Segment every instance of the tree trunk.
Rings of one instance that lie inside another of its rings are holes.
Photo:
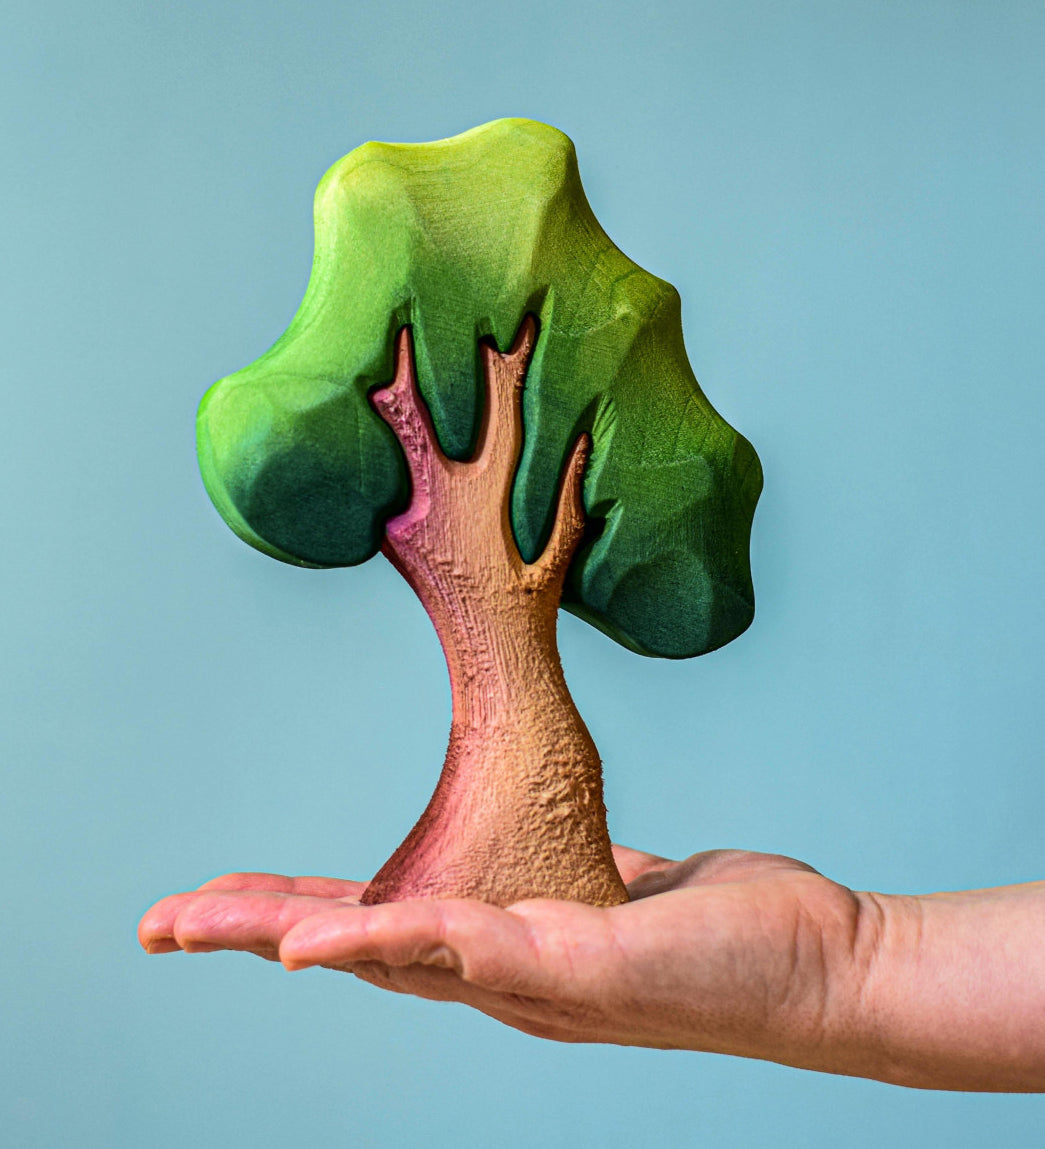
[[[564,470],[552,535],[542,556],[532,565],[522,561],[510,525],[510,494],[522,441],[521,390],[536,337],[536,322],[527,315],[508,354],[481,344],[487,394],[476,454],[465,464],[444,457],[416,383],[410,332],[405,327],[397,337],[395,380],[371,397],[404,448],[413,488],[409,509],[387,523],[384,552],[414,589],[438,631],[450,674],[454,718],[444,768],[431,802],[409,835],[369,885],[362,899],[365,905],[423,897],[471,897],[502,905],[533,897],[567,898],[604,906],[628,900],[613,859],[606,825],[599,756],[565,684],[556,643],[557,612],[565,573],[583,531],[582,478],[588,437],[579,439]]]

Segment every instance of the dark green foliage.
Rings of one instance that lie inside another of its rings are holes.
[[[421,145],[366,144],[333,166],[316,191],[316,255],[307,294],[288,330],[264,357],[212,387],[199,409],[199,453],[205,484],[220,512],[241,537],[270,555],[304,566],[353,565],[375,554],[385,521],[409,500],[399,444],[367,402],[367,391],[392,379],[394,334],[404,323],[412,326],[420,385],[447,455],[467,459],[476,433],[482,390],[477,341],[488,336],[506,350],[527,311],[539,317],[540,332],[524,395],[525,444],[513,495],[512,524],[524,558],[535,559],[549,533],[559,478],[568,451],[582,430],[591,432],[594,446],[583,489],[591,533],[571,567],[563,605],[642,654],[685,657],[711,650],[741,633],[753,615],[747,540],[762,477],[755,451],[710,406],[694,378],[683,346],[678,293],[616,250],[595,219],[582,190],[572,144],[561,132],[530,120],[500,120],[445,141]]]

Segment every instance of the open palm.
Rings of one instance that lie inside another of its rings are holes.
[[[227,949],[248,951],[298,970],[315,964],[346,971],[383,988],[429,998],[464,1002],[524,1032],[552,1039],[722,1051],[796,1063],[810,1065],[808,1050],[822,1043],[826,1004],[834,978],[848,978],[859,908],[855,894],[792,858],[737,851],[709,851],[678,862],[617,846],[615,856],[632,901],[607,909],[571,902],[533,899],[503,909],[471,900],[418,900],[363,907],[358,904],[366,883],[252,873],[225,875],[193,892],[167,897],[146,913],[138,932],[149,953]]]

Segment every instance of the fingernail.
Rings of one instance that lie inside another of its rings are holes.
[[[178,951],[181,947],[172,939],[152,939],[143,945],[148,955],[156,955]]]
[[[285,959],[280,959],[285,969],[289,972],[294,972],[305,969],[310,968],[316,964],[316,963],[305,960]]]

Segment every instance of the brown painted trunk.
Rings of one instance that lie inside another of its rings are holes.
[[[566,687],[557,650],[556,621],[564,577],[583,530],[582,476],[587,452],[586,436],[577,442],[564,471],[552,534],[543,554],[533,565],[522,562],[509,521],[510,494],[522,440],[521,391],[536,337],[536,322],[527,316],[508,354],[481,344],[488,393],[475,456],[462,464],[443,455],[417,387],[409,329],[398,333],[395,382],[372,396],[376,407],[395,432],[406,454],[413,491],[408,510],[387,524],[384,552],[417,593],[439,634],[451,678],[453,720],[446,761],[434,795],[416,826],[366,889],[363,904],[427,897],[471,897],[502,905],[533,897],[567,898],[604,906],[628,900],[613,858],[606,825],[599,755]]]

